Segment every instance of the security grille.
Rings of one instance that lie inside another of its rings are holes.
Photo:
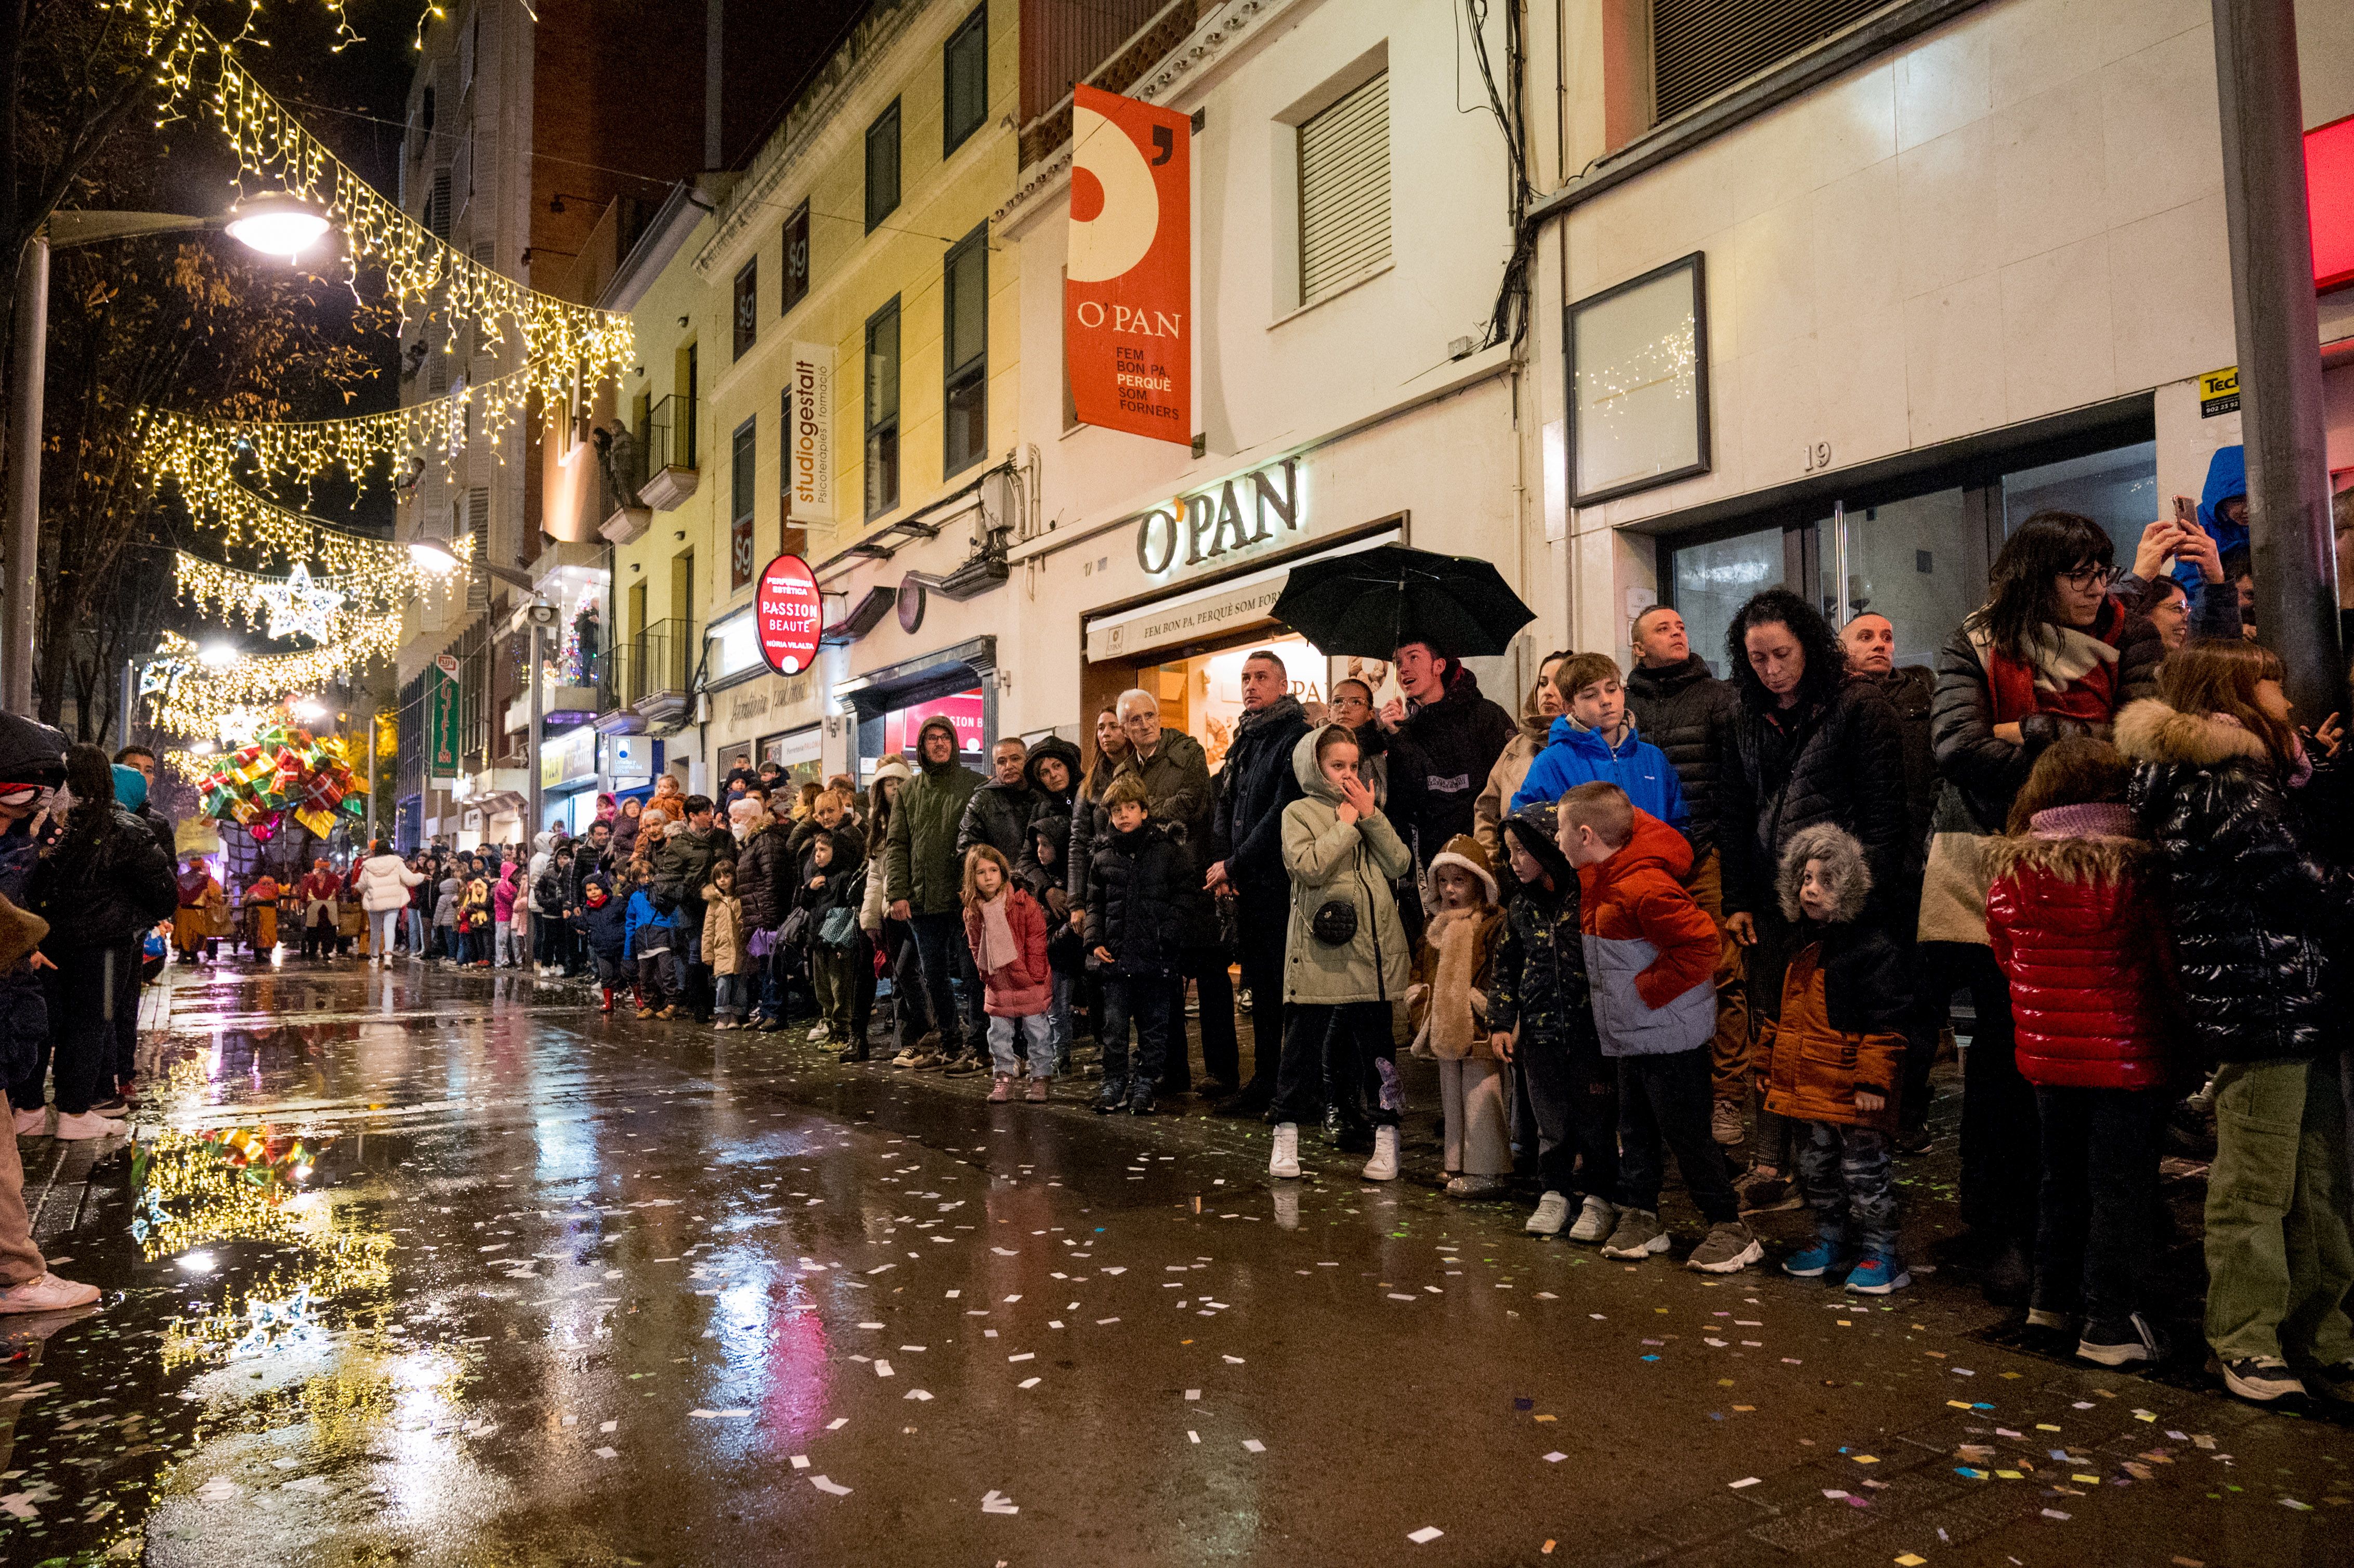
[[[490,493],[486,487],[474,487],[466,492],[466,523],[473,543],[473,560],[485,563],[490,559],[489,536]],[[488,578],[481,573],[469,574],[467,606],[470,610],[488,609]]]
[[[435,168],[427,205],[426,226],[435,237],[446,242],[450,235],[452,174],[448,166]]]
[[[1656,122],[1666,121],[1887,6],[1892,0],[1651,0]]]
[[[1387,79],[1384,71],[1355,89],[1300,125],[1299,132],[1300,297],[1303,303],[1387,260],[1391,253]]]

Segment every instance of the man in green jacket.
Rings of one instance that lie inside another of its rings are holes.
[[[945,715],[926,719],[917,736],[918,770],[892,812],[884,862],[889,917],[907,922],[912,930],[933,1017],[938,1022],[939,1039],[928,1046],[920,1042],[894,1059],[896,1067],[927,1069],[943,1065],[951,1075],[982,1071],[985,1040],[982,989],[967,944],[960,898],[962,868],[956,838],[968,803],[983,779],[958,763],[955,727]],[[966,1004],[960,1013],[954,1001],[950,977],[963,983]]]

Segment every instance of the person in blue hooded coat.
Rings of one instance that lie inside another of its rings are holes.
[[[1626,705],[1617,665],[1606,654],[1578,653],[1562,662],[1553,678],[1564,711],[1549,728],[1548,744],[1532,763],[1507,810],[1515,812],[1530,805],[1557,801],[1567,789],[1588,782],[1606,782],[1622,789],[1639,809],[1682,832],[1691,820],[1678,773],[1659,748],[1640,739]]]
[[[2249,546],[2247,486],[2244,446],[2235,445],[2219,448],[2212,455],[2197,513],[2198,525],[2215,541],[2219,556],[2228,559],[2235,549],[2244,553]],[[2194,596],[2204,583],[2198,562],[2178,557],[2173,575]]]

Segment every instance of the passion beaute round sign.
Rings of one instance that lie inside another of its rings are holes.
[[[785,675],[800,674],[811,665],[822,630],[823,608],[819,588],[810,566],[799,556],[782,555],[769,561],[758,580],[755,609],[756,631],[763,659],[773,671]]]

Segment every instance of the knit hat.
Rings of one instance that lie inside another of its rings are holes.
[[[1442,866],[1452,865],[1476,875],[1484,885],[1487,902],[1493,903],[1499,898],[1499,885],[1492,869],[1489,853],[1470,835],[1458,834],[1449,840],[1429,864],[1433,877]]]

